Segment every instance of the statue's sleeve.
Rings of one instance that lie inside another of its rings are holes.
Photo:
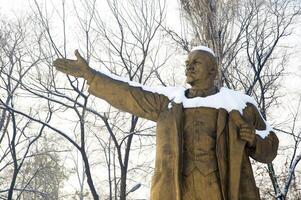
[[[114,79],[102,73],[94,71],[95,74],[92,80],[88,81],[89,89],[88,88],[89,93],[106,101],[113,106],[123,111],[128,112],[135,115],[139,117],[145,118],[156,122],[158,118],[161,111],[168,105],[169,101],[167,97],[161,94],[149,91],[143,90],[143,88],[129,85],[129,83],[122,81]]]
[[[255,148],[253,148],[249,149],[249,153],[252,158],[260,162],[265,163],[269,163],[273,161],[273,160],[277,155],[277,153],[279,141],[276,135],[273,131],[270,131],[268,135],[264,137],[261,136],[256,134],[256,144]],[[250,104],[249,104],[247,109],[245,110],[244,115],[248,116],[248,121],[252,123],[256,130],[266,130],[267,125],[266,124],[258,110],[254,105]]]

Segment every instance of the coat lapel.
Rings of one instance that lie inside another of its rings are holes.
[[[175,138],[176,138],[174,143],[176,150],[175,149],[176,155],[174,159],[175,159],[175,165],[174,170],[175,176],[175,191],[174,191],[176,196],[173,200],[181,200],[181,196],[182,190],[181,192],[182,185],[181,187],[182,182],[182,178],[183,160],[182,156],[183,154],[183,125],[184,121],[183,116],[183,104],[174,104],[174,106],[172,110],[174,119],[173,120],[175,125],[176,133]]]
[[[241,171],[242,161],[244,150],[246,143],[246,142],[239,139],[239,130],[237,126],[235,125],[230,112],[229,117],[229,135],[229,179],[229,199],[234,200],[238,200],[239,198],[239,190],[241,175]]]
[[[161,113],[160,119],[157,123],[156,150],[155,174],[152,179],[151,197],[149,198],[152,200],[159,200],[163,199],[170,200],[181,200],[181,182],[182,148],[182,113],[183,111],[182,104],[177,104],[173,103],[171,108]]]
[[[218,113],[217,120],[217,132],[216,149],[216,153],[219,171],[221,187],[223,196],[224,197],[223,199],[227,200],[227,191],[228,189],[227,185],[228,181],[228,161],[227,156],[228,158],[227,143],[227,134],[226,136],[227,131],[225,129],[227,121],[228,114],[226,110],[222,108],[220,108]]]
[[[225,127],[226,123],[227,115],[227,111],[225,109],[221,108],[220,107],[217,119],[217,139],[218,141],[222,133],[224,133],[224,131],[223,131]]]

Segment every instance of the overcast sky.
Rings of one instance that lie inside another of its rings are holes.
[[[289,72],[286,77],[285,76],[283,80],[284,86],[283,92],[284,90],[288,96],[282,98],[282,102],[286,103],[290,102],[294,104],[300,96],[301,76],[301,24],[296,24],[293,36],[289,36],[291,38],[281,42],[283,45],[287,45],[293,47],[289,51],[292,55],[291,59],[289,63],[289,67],[287,68],[287,72]],[[0,17],[2,18],[3,16],[7,17],[8,16],[12,18],[23,16],[31,12],[29,2],[33,2],[30,0],[0,0]],[[177,24],[179,24],[179,20],[174,20],[178,18],[178,13],[176,7],[176,0],[168,0],[168,10],[172,11],[167,13],[167,18],[168,22],[172,27],[177,28]],[[283,115],[283,111],[286,108],[279,108],[279,112],[275,112],[274,115]],[[58,3],[59,4],[62,0],[52,0],[54,4]],[[4,18],[0,20],[5,20]]]

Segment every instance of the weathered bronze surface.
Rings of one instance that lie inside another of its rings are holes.
[[[267,137],[263,138],[255,134],[255,129],[266,130],[266,125],[254,104],[249,104],[244,108],[242,116],[238,111],[227,112],[224,108],[216,109],[203,107],[186,109],[182,104],[174,104],[170,110],[168,107],[169,99],[163,95],[146,91],[139,87],[132,87],[127,83],[115,80],[91,68],[76,50],[77,60],[57,59],[53,63],[57,70],[76,77],[81,77],[87,80],[90,93],[105,100],[115,107],[143,118],[157,122],[157,136],[155,170],[152,180],[150,200],[252,200],[260,200],[259,192],[254,179],[249,157],[263,163],[269,163],[277,156],[278,139],[272,131]],[[188,98],[199,96],[205,97],[219,92],[214,85],[214,80],[217,74],[217,66],[215,56],[205,51],[197,50],[190,53],[186,62],[186,80],[192,87],[185,92]]]

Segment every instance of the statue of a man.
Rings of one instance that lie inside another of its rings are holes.
[[[115,107],[143,118],[157,122],[156,137],[156,152],[155,171],[152,179],[151,194],[150,200],[259,200],[260,198],[252,170],[249,157],[263,163],[269,163],[277,156],[278,139],[272,131],[267,130],[267,126],[253,102],[244,99],[248,99],[245,94],[229,97],[234,91],[226,89],[218,90],[213,83],[217,73],[217,64],[215,56],[212,50],[206,47],[200,46],[190,52],[186,61],[186,71],[187,83],[191,85],[190,89],[184,90],[181,98],[172,97],[159,92],[139,87],[125,81],[121,81],[94,70],[90,67],[76,50],[75,54],[78,60],[57,59],[53,63],[57,70],[76,77],[81,77],[87,80],[90,93],[105,100]],[[233,101],[245,101],[245,105],[241,110],[229,107]],[[269,132],[264,136],[257,135],[255,130],[265,130]]]

